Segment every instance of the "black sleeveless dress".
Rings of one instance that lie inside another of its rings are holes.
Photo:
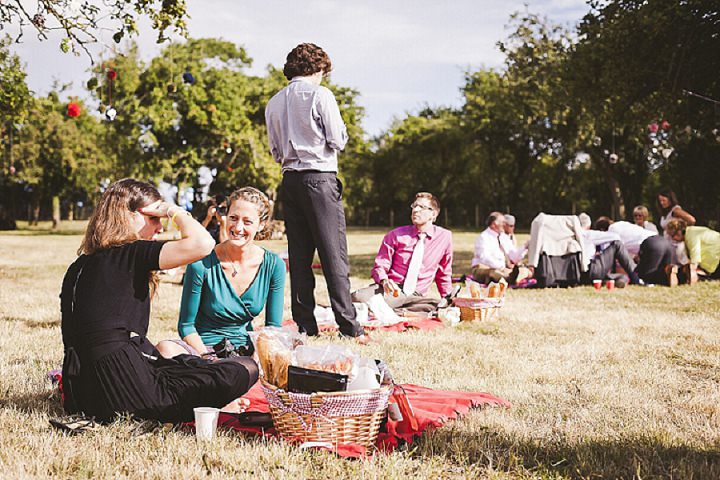
[[[163,359],[146,338],[149,323],[150,299],[148,280],[150,272],[159,269],[159,254],[164,242],[137,241],[132,243],[81,256],[70,266],[63,281],[61,296],[62,332],[65,354],[63,365],[63,388],[66,412],[73,413],[81,412],[103,421],[111,421],[118,413],[128,413],[140,418],[171,422],[192,421],[194,407],[201,406],[221,407],[248,391],[257,379],[257,365],[249,358],[214,362],[189,355],[182,355],[172,359]]]

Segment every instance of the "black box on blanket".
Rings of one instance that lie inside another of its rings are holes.
[[[288,366],[288,391],[295,393],[335,392],[340,391],[347,391],[348,376],[334,373],[310,369],[294,366]]]

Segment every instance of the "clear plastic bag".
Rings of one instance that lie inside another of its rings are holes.
[[[295,351],[293,365],[305,368],[347,375],[350,382],[357,376],[358,363],[358,358],[352,351],[347,348],[334,345],[318,346],[301,345]]]
[[[287,385],[288,366],[293,363],[293,351],[298,347],[305,344],[306,335],[290,330],[273,327],[266,327],[256,332],[250,332],[250,338],[253,343],[262,375],[267,382],[279,388],[285,389]]]

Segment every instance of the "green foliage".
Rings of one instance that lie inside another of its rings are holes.
[[[81,101],[75,100],[80,106],[83,112],[76,118],[72,118],[67,115],[67,104],[59,101],[57,92],[51,92],[47,97],[34,99],[29,109],[26,120],[18,134],[14,153],[16,172],[13,180],[24,184],[38,200],[55,196],[84,200],[98,189],[98,181],[109,173],[109,165],[99,142],[100,128],[98,120],[87,112]]]
[[[122,174],[181,183],[193,183],[199,166],[206,165],[219,168],[217,188],[249,183],[264,188],[274,189],[279,181],[279,167],[271,161],[265,141],[263,108],[271,92],[264,79],[247,76],[242,70],[251,62],[244,49],[229,42],[203,38],[169,46],[147,65],[141,64],[136,47],[105,62],[95,73],[99,79],[100,87],[94,91],[98,99],[107,104],[111,102],[119,114],[115,120],[107,123],[111,143],[117,144],[117,165]],[[108,93],[110,89],[106,69],[113,69],[118,75],[112,86],[112,103]],[[182,80],[185,73],[192,75],[194,82]]]
[[[11,122],[18,122],[22,120],[26,112],[27,106],[30,101],[31,95],[26,82],[26,73],[20,62],[19,56],[12,54],[9,50],[10,38],[7,36],[0,40],[0,123],[5,125]]]

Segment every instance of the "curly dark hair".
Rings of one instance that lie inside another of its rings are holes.
[[[332,65],[330,59],[325,51],[318,46],[312,43],[302,43],[295,47],[287,56],[283,71],[285,77],[289,80],[298,76],[309,76],[321,71],[325,74],[331,73]]]

